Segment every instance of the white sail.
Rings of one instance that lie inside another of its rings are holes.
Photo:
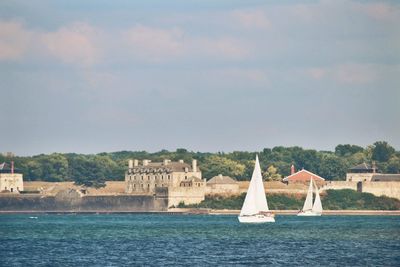
[[[260,165],[257,155],[255,166],[249,186],[240,214],[240,216],[253,215],[257,214],[262,211],[269,211],[268,206],[265,194],[264,186],[263,184]]]
[[[311,176],[309,188],[308,190],[306,199],[302,211],[312,210],[313,204],[313,180]]]
[[[320,197],[318,188],[315,182],[316,197],[315,200],[312,210],[312,211],[316,213],[322,213],[322,205]]]

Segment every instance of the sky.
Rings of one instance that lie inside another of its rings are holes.
[[[11,151],[18,155],[32,155],[57,152],[95,153],[125,150],[145,150],[150,152],[183,148],[195,151],[258,151],[276,146],[298,146],[320,150],[333,150],[337,144],[354,144],[365,146],[381,140],[387,141],[396,148],[400,149],[400,1],[357,1],[343,0],[297,1],[174,0],[166,1],[80,1],[76,0],[54,1],[3,0],[0,4],[0,152]]]

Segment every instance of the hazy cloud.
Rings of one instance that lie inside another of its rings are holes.
[[[127,40],[129,47],[127,52],[147,61],[153,61],[157,62],[172,58],[178,57],[184,53],[184,46],[183,33],[179,28],[167,29],[163,29],[145,26],[141,25],[137,25],[123,33],[123,37]]]
[[[264,12],[260,10],[237,10],[232,13],[233,18],[239,22],[239,24],[246,28],[267,29],[271,27],[271,23]]]
[[[5,21],[0,21],[0,60],[9,60],[18,59],[22,57],[28,48],[32,33],[28,31],[24,28],[23,24],[19,22]]]
[[[98,31],[93,27],[85,23],[73,23],[73,24],[60,28],[58,31],[45,33],[41,36],[41,40],[47,50],[50,54],[66,63],[71,63],[84,66],[88,66],[98,62],[100,55],[100,50],[96,43],[96,36],[98,35]]]

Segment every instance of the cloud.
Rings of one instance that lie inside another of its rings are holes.
[[[394,22],[392,21],[400,21],[400,9],[399,7],[394,5],[390,5],[386,3],[365,3],[367,4],[361,4],[357,5],[358,9],[364,12],[369,16],[377,20]]]
[[[349,84],[365,84],[370,83],[374,81],[378,78],[378,71],[374,65],[370,64],[344,64],[338,66],[331,70],[331,74],[334,79],[339,82]]]
[[[191,36],[179,28],[165,29],[144,26],[138,25],[123,33],[123,39],[127,40],[128,48],[128,53],[141,60],[156,63],[179,59],[202,59],[205,57],[209,58],[238,59],[242,59],[248,55],[248,51],[240,41],[234,38],[226,37],[213,38],[205,37]]]
[[[327,71],[323,68],[311,68],[307,70],[307,72],[311,78],[318,80],[324,77],[325,76]]]
[[[129,49],[129,53],[147,61],[159,62],[168,59],[178,57],[184,52],[183,32],[179,28],[167,29],[154,28],[141,25],[137,25],[123,33],[123,38],[128,41]]]
[[[341,84],[356,85],[364,85],[373,83],[386,78],[390,80],[400,74],[399,71],[400,69],[398,65],[367,64],[347,63],[342,64],[338,64],[330,67],[319,67],[306,69],[305,73],[309,77],[315,80],[321,80],[326,83],[326,82],[333,81]]]
[[[241,25],[246,28],[250,28],[267,29],[271,27],[271,23],[268,19],[263,11],[257,10],[249,11],[251,10],[237,10],[232,13],[234,20],[238,21],[240,25]]]
[[[74,23],[72,24],[61,28],[55,32],[44,33],[41,37],[41,40],[45,48],[49,54],[61,60],[65,63],[75,64],[83,66],[88,66],[97,62],[100,57],[100,50],[96,43],[96,38],[99,33],[95,28],[85,23]]]
[[[193,38],[190,42],[190,46],[187,51],[193,56],[199,55],[209,57],[214,59],[218,58],[234,60],[238,60],[246,58],[250,53],[246,46],[239,40],[234,38],[228,37],[214,38],[216,39],[202,37],[204,38]]]
[[[0,22],[0,60],[11,60],[18,59],[22,58],[29,46],[30,41],[32,33],[24,29],[23,25],[18,22]]]

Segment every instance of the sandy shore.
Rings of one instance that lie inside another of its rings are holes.
[[[400,210],[389,210],[391,211],[385,210],[324,210],[322,215],[400,215]],[[211,214],[220,215],[224,214],[237,215],[240,213],[240,210],[212,210],[208,213]],[[298,212],[298,210],[272,210],[275,214],[280,215],[296,215]]]
[[[0,214],[30,214],[34,213],[57,214],[106,214],[110,213],[117,214],[137,213],[144,214],[198,214],[221,215],[238,215],[240,212],[240,210],[230,210],[226,209],[222,210],[200,209],[182,209],[176,208],[165,211],[151,211],[147,212],[139,211],[138,212],[132,211],[122,211],[100,210],[74,211],[59,211],[55,210],[51,211],[35,211],[31,210],[17,211],[0,211]],[[323,215],[396,215],[400,215],[400,210],[324,210]],[[280,215],[296,215],[299,210],[272,210],[275,214]]]

